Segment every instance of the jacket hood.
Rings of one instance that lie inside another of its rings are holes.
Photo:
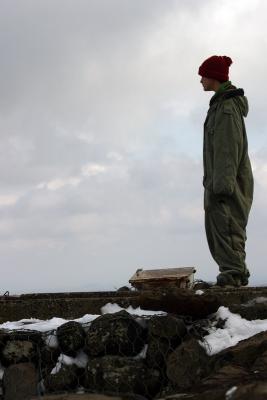
[[[230,98],[234,98],[234,100],[239,107],[242,114],[245,118],[248,114],[249,109],[247,97],[244,94],[244,90],[241,88],[236,88],[235,86],[231,85],[229,89],[221,93],[217,93],[219,94],[214,96],[213,97],[210,102],[210,105],[214,103],[214,101],[218,100],[222,101]]]
[[[223,96],[224,99],[233,98],[234,98],[234,100],[238,105],[243,116],[246,117],[248,114],[249,109],[247,97],[244,94],[244,90],[242,89],[231,89],[227,91],[226,91]]]

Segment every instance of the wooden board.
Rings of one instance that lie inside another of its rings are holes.
[[[192,267],[182,267],[178,268],[169,268],[146,270],[140,269],[136,271],[136,272],[129,281],[134,287],[139,288],[150,286],[159,286],[172,285],[185,288],[190,286],[193,282],[193,274],[197,271]]]

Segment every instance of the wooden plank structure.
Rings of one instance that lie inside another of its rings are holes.
[[[193,288],[195,268],[191,267],[181,267],[179,268],[169,268],[148,270],[138,269],[129,281],[132,286],[139,290],[147,290],[161,288],[174,288],[189,289]]]

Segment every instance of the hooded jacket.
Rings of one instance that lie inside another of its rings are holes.
[[[224,90],[220,90],[210,99],[210,105],[204,125],[203,162],[204,172],[203,185],[212,195],[226,196],[241,195],[249,210],[253,197],[253,185],[254,187],[251,165],[248,153],[248,144],[246,130],[244,120],[248,113],[248,102],[243,89],[238,89],[230,83],[224,85]]]

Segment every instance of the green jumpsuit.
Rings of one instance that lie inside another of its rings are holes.
[[[246,229],[249,213],[252,205],[254,184],[251,166],[248,154],[248,146],[245,126],[243,118],[248,115],[248,102],[243,90],[237,88],[228,81],[222,84],[220,88],[210,100],[210,105],[204,125],[203,161],[204,171],[203,181],[204,191],[205,228],[208,243],[211,254],[218,265],[220,273],[217,277],[217,283],[223,286],[227,284],[238,286],[247,284],[250,275],[245,262],[246,255],[245,251]]]

